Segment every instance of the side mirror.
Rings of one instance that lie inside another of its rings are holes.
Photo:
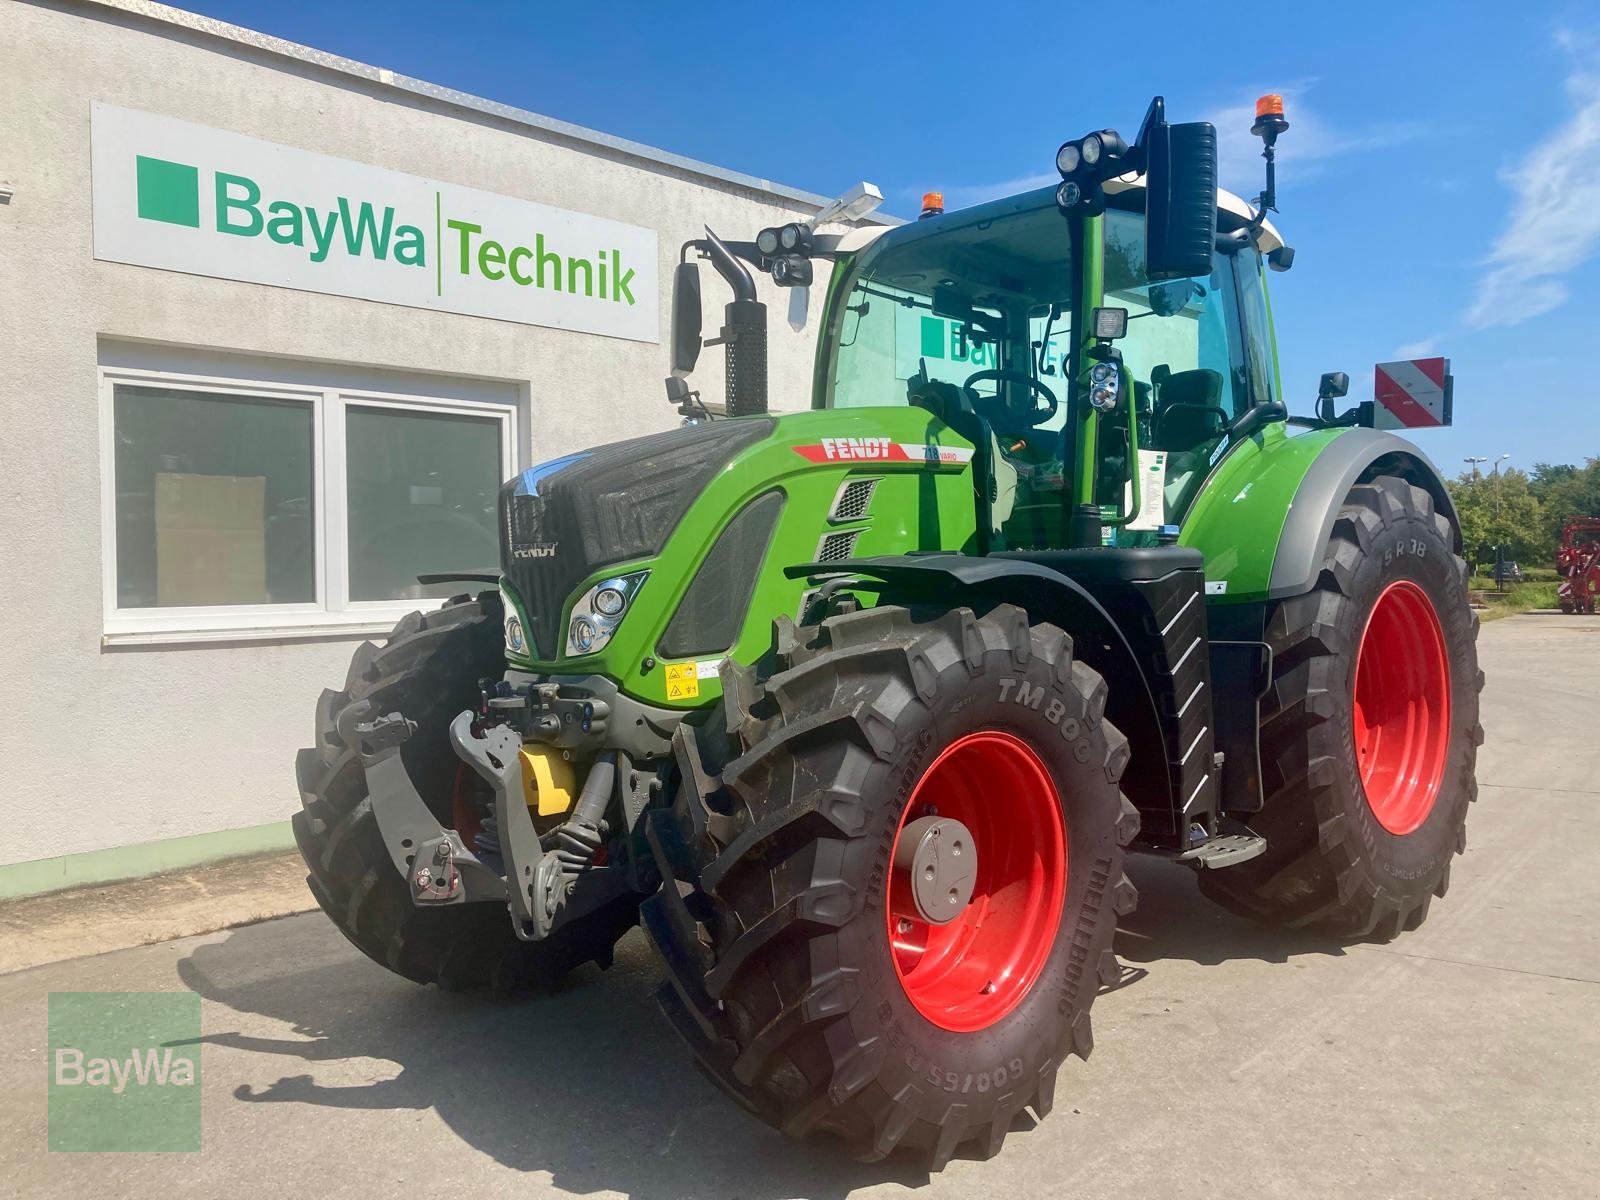
[[[1197,122],[1168,125],[1163,121],[1150,121],[1141,140],[1146,154],[1147,274],[1150,281],[1210,276],[1216,233],[1217,175],[1216,129],[1208,122]]]
[[[671,319],[671,367],[674,372],[686,374],[694,369],[702,346],[702,311],[699,266],[694,260],[678,263],[674,277]]]
[[[1318,396],[1319,400],[1325,400],[1341,398],[1348,394],[1349,384],[1349,378],[1346,372],[1329,372],[1322,375],[1319,383]]]

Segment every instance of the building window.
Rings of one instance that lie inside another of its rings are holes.
[[[495,404],[107,371],[104,380],[107,476],[107,635],[109,640],[289,633],[367,625],[381,628],[401,613],[464,589],[461,583],[419,585],[419,573],[493,569],[498,559],[495,510],[498,487],[515,469],[515,409]]]
[[[388,406],[353,404],[346,405],[346,436],[349,590],[352,601],[402,600],[421,595],[449,595],[460,587],[447,584],[419,590],[418,570],[493,569],[498,561],[496,501],[503,475],[502,431],[498,420]]]

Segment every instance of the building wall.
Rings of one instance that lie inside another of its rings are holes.
[[[442,386],[511,388],[522,398],[522,463],[677,424],[662,393],[668,347],[96,261],[91,254],[90,101],[99,100],[406,172],[658,229],[663,325],[677,247],[707,224],[736,237],[807,211],[799,202],[459,109],[172,24],[90,4],[0,5],[0,70],[10,102],[0,147],[0,177],[15,193],[0,209],[0,444],[6,503],[0,511],[0,579],[4,579],[0,745],[10,815],[0,866],[281,821],[297,807],[292,755],[311,738],[312,706],[321,687],[340,684],[356,639],[349,636],[180,645],[104,646],[98,380],[100,363],[183,356],[224,365],[331,363],[356,374],[449,377]],[[768,285],[774,407],[807,405],[819,285],[809,333],[795,336],[785,324],[787,295]],[[696,381],[710,399],[721,396],[719,351],[706,352]],[[717,325],[721,285],[708,275],[707,326]]]

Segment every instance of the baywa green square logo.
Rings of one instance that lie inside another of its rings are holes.
[[[142,218],[173,224],[198,228],[200,222],[199,203],[199,173],[195,166],[139,155],[136,159],[137,214]]]
[[[198,1151],[201,1146],[201,999],[192,992],[105,992],[101,993],[50,993],[48,1000],[48,1148],[52,1151]]]

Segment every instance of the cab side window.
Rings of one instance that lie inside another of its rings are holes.
[[[1189,453],[1214,443],[1228,423],[1250,405],[1249,371],[1237,344],[1237,299],[1230,260],[1217,255],[1210,277],[1159,282],[1146,280],[1143,216],[1114,210],[1106,214],[1105,303],[1129,309],[1128,334],[1118,345],[1133,383],[1143,445],[1176,453]]]
[[[1255,248],[1246,248],[1233,256],[1234,269],[1236,273],[1240,312],[1243,326],[1247,332],[1247,369],[1253,403],[1278,399],[1273,333],[1262,256]]]

